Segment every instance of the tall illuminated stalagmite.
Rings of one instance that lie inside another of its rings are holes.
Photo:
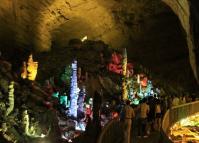
[[[70,116],[77,117],[77,115],[78,103],[77,105],[78,100],[79,90],[77,82],[77,61],[74,61],[72,64],[72,70],[71,83],[70,98],[71,98],[70,101],[70,105],[69,112]]]
[[[122,73],[123,77],[122,86],[122,98],[123,100],[127,100],[128,98],[127,83],[126,84],[127,72],[127,56],[126,47],[123,52],[123,56],[122,69],[123,69]]]

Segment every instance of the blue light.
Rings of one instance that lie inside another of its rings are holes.
[[[78,105],[77,103],[78,99],[79,89],[77,83],[77,61],[75,60],[72,64],[72,70],[71,83],[70,98],[71,99],[70,102],[69,115],[74,117],[77,118],[77,113]]]
[[[81,131],[85,131],[86,130],[86,126],[85,122],[83,122],[79,121],[81,122],[76,122],[76,124],[75,129]]]
[[[86,91],[85,86],[83,86],[79,93],[78,104],[78,111],[83,113],[84,111],[84,100],[86,95]]]

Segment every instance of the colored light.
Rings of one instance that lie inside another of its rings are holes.
[[[71,83],[70,98],[71,99],[70,102],[69,115],[75,117],[76,119],[77,115],[78,103],[77,105],[79,91],[80,91],[77,84],[77,61],[74,61],[72,64],[72,70]]]
[[[78,111],[83,112],[84,112],[84,101],[86,94],[86,90],[84,85],[83,87],[80,91],[79,93],[78,104]]]
[[[85,36],[80,40],[83,42],[87,40],[88,38],[89,37]]]
[[[52,94],[53,97],[58,98],[59,94],[59,92],[56,92]]]

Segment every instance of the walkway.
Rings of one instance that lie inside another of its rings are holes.
[[[141,139],[142,138],[137,138],[138,140],[139,141],[135,143],[161,143],[161,136],[160,132],[155,131],[157,132],[152,132],[149,136],[149,137]]]
[[[122,138],[122,129],[121,125],[122,126],[120,122],[116,120],[114,120],[112,121],[106,125],[102,134],[101,135],[102,139],[101,137],[98,141],[98,143],[121,143],[123,139]],[[147,138],[141,138],[137,137],[136,140],[137,142],[135,143],[162,143],[160,142],[161,140],[161,136],[160,132],[156,131],[152,132],[151,133]],[[131,141],[134,143],[136,142]],[[133,128],[132,131],[133,133]]]
[[[166,143],[171,142],[168,138],[168,132],[171,126],[178,121],[179,121],[184,118],[199,112],[199,101],[195,101],[197,102],[193,102],[178,106],[174,107],[167,111],[167,112],[164,117],[162,126],[162,130],[160,134],[160,132],[152,132],[149,137],[145,138],[137,138],[136,141],[139,141],[135,143]],[[107,124],[101,134],[100,138],[99,138],[97,143],[121,143],[123,139],[122,138],[122,129],[121,124],[119,121],[115,120]]]

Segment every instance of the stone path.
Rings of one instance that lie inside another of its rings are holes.
[[[144,138],[137,138],[138,142],[135,143],[161,143],[160,140],[161,142],[161,137],[160,133],[156,131],[157,132],[153,132],[148,136],[150,137]]]

